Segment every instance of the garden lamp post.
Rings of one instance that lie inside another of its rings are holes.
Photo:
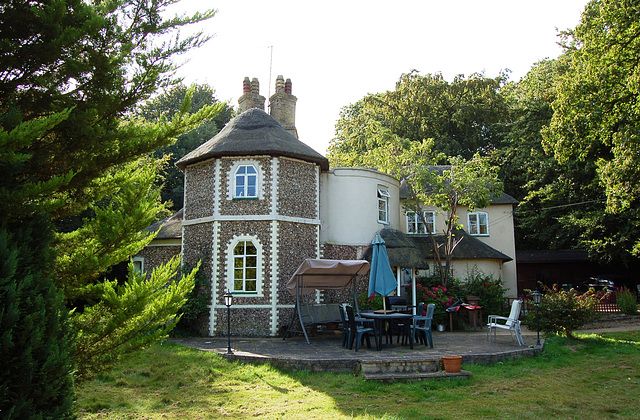
[[[231,347],[230,318],[230,308],[233,302],[233,296],[227,289],[227,292],[223,295],[224,301],[224,303],[227,308],[228,331],[228,347],[226,355],[227,354],[233,354]]]
[[[536,306],[536,323],[537,337],[537,341],[536,345],[539,346],[541,345],[540,341],[539,314],[539,305],[541,301],[542,294],[537,290],[533,292],[532,297],[533,295],[533,300]]]

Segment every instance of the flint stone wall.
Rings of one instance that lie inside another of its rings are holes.
[[[136,256],[144,259],[143,268],[145,273],[148,278],[153,270],[157,267],[168,262],[173,257],[180,255],[181,249],[181,245],[176,245],[174,246],[148,246],[142,249]]]
[[[335,245],[333,244],[321,244],[322,259],[350,260],[359,260],[368,246]],[[341,303],[352,302],[353,295],[351,290],[327,290],[322,293],[322,301],[326,303]],[[368,293],[368,274],[363,277],[358,276],[358,282],[356,286],[356,291],[357,295]]]
[[[318,258],[317,251],[317,242],[318,228],[316,225],[282,222],[279,226],[278,249],[278,272],[279,276],[277,285],[278,301],[278,305],[295,305],[295,297],[286,288],[287,283],[300,264],[307,258]],[[290,308],[279,308],[277,316],[277,328],[280,330],[289,324],[294,310]]]
[[[318,194],[317,166],[315,164],[287,159],[280,159],[278,170],[278,195],[277,210],[279,215],[312,219],[318,218],[318,204],[317,200]]]
[[[184,220],[188,220],[211,216],[214,214],[215,176],[215,160],[210,160],[203,163],[188,166],[185,170],[185,199]]]
[[[220,215],[268,215],[271,211],[271,204],[273,177],[271,165],[272,158],[266,157],[248,157],[244,158],[224,158],[220,159]],[[259,166],[259,170],[262,175],[259,179],[258,186],[260,190],[259,199],[234,199],[231,190],[234,174],[230,171],[238,160],[255,162]]]

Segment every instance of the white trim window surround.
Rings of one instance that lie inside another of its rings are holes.
[[[435,211],[422,211],[422,219],[418,218],[414,212],[407,212],[406,218],[407,224],[407,234],[425,234],[429,233],[434,234],[435,232]]]
[[[249,237],[238,237],[230,245],[228,249],[228,272],[227,274],[229,289],[234,293],[261,295],[261,247],[259,243],[255,238]]]
[[[144,274],[144,258],[142,257],[133,257],[132,260],[133,264],[133,268],[137,273]]]
[[[235,199],[258,198],[259,179],[259,175],[255,165],[253,164],[242,164],[237,166],[237,167],[233,173],[233,198]]]
[[[489,230],[488,213],[484,212],[472,212],[468,214],[468,234],[475,236],[489,236]]]
[[[389,203],[390,195],[387,189],[382,187],[378,187],[377,190],[378,214],[378,223],[389,224]]]

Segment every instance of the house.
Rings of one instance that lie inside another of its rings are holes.
[[[207,335],[225,334],[227,310],[221,297],[228,289],[235,297],[231,318],[235,334],[250,336],[274,336],[290,322],[295,301],[284,285],[305,258],[342,259],[358,259],[364,256],[374,236],[380,232],[395,232],[406,252],[392,253],[398,274],[429,268],[429,255],[420,242],[422,227],[403,211],[401,183],[390,175],[366,168],[329,168],[329,161],[300,140],[295,125],[296,98],[292,93],[291,81],[278,75],[275,92],[269,99],[270,114],[264,111],[265,98],[259,94],[259,81],[245,78],[238,116],[231,120],[219,134],[179,160],[176,165],[185,173],[184,210],[148,228],[159,233],[151,244],[134,257],[138,265],[147,271],[174,255],[181,254],[185,266],[194,266],[200,259],[202,274],[212,281],[210,315],[201,331]],[[507,197],[473,213],[460,212],[469,240],[464,240],[456,259],[454,274],[463,275],[473,266],[503,279],[510,295],[515,295],[516,287],[512,207],[515,201]],[[444,223],[436,209],[424,208],[432,216],[433,229]],[[319,294],[315,298],[321,301],[328,296]]]

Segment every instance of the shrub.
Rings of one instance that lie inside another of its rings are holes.
[[[624,289],[617,293],[616,299],[618,307],[621,312],[625,314],[632,315],[637,314],[638,310],[638,306],[635,295],[628,289]]]
[[[504,294],[506,290],[501,279],[495,279],[490,275],[486,275],[478,270],[474,269],[469,273],[467,278],[461,284],[462,289],[460,298],[465,302],[467,296],[477,296],[479,299],[479,303],[483,308],[483,313],[485,317],[496,314],[499,315],[503,314],[506,301]]]
[[[584,294],[579,294],[574,288],[568,291],[560,290],[556,284],[551,288],[543,286],[544,290],[539,307],[539,324],[541,331],[560,334],[565,336],[571,338],[574,330],[595,319],[597,315],[596,310],[597,305],[604,292],[596,292],[592,289]],[[526,316],[525,321],[529,325],[536,325],[536,316],[535,311],[530,311]]]
[[[378,310],[383,309],[383,296],[376,294],[373,296],[369,296],[367,292],[362,292],[358,297],[358,306],[360,310]]]
[[[195,277],[195,284],[193,290],[186,295],[187,300],[178,313],[180,319],[175,328],[171,331],[171,335],[175,337],[186,336],[196,336],[201,335],[199,326],[204,316],[209,314],[209,305],[211,302],[211,286],[210,282],[206,277],[203,270],[198,270]],[[181,270],[178,277],[179,278],[183,275],[188,275],[194,267],[185,265]]]
[[[446,308],[455,302],[455,298],[449,290],[440,284],[440,276],[424,277],[416,278],[416,303],[424,302],[426,306],[431,303],[435,304],[435,308],[433,322],[435,324],[444,324],[447,319]],[[411,300],[412,294],[412,287],[409,285],[404,287]]]

